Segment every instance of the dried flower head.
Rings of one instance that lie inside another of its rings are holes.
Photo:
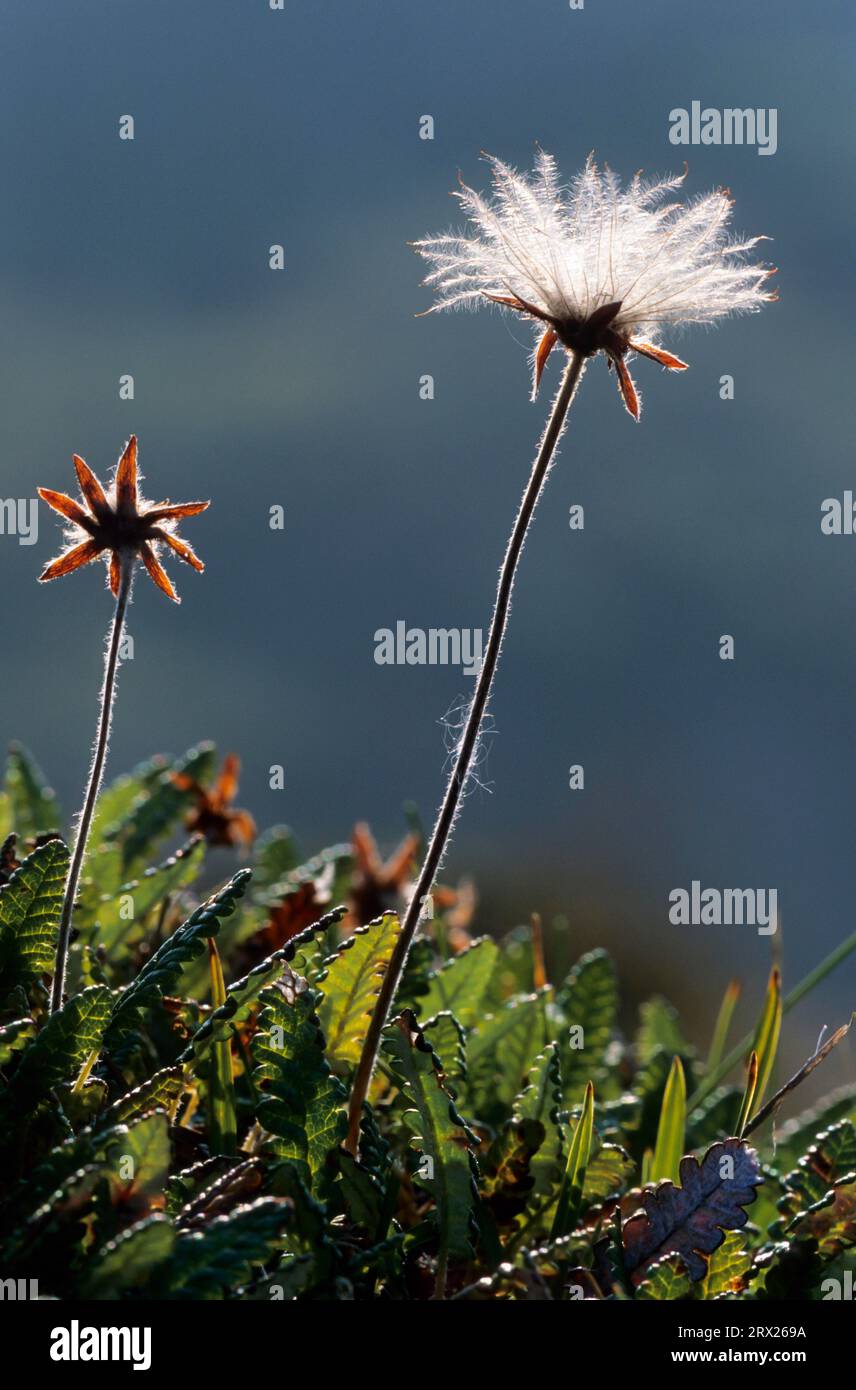
[[[383,860],[368,823],[360,822],[355,826],[352,836],[354,870],[349,893],[349,926],[364,925],[374,920],[386,911],[399,908],[401,900],[411,883],[415,858],[419,845],[419,836],[410,832],[387,861]]]
[[[37,489],[43,500],[71,523],[66,532],[69,545],[45,569],[39,578],[43,583],[68,574],[103,555],[109,562],[109,584],[114,595],[118,594],[123,565],[132,566],[139,556],[156,585],[173,601],[181,602],[157,557],[159,546],[164,544],[200,573],[205,567],[188,543],[176,535],[176,523],[183,518],[199,514],[210,505],[206,500],[173,505],[166,501],[149,506],[138,492],[137,463],[137,439],[132,434],[119,460],[111,487],[106,491],[83,459],[76,455],[73,459],[82,496],[88,511],[67,495],[45,488]]]
[[[314,924],[330,909],[336,865],[331,861],[317,875],[292,884],[277,894],[276,900],[268,904],[268,919],[260,930],[247,940],[246,969],[258,961],[260,951],[265,956],[281,948],[308,927]],[[239,960],[243,969],[245,958],[239,952]]]
[[[256,824],[249,812],[231,806],[237,794],[241,760],[233,753],[225,757],[222,769],[214,785],[209,789],[184,773],[172,773],[172,780],[178,788],[191,794],[194,799],[194,806],[186,821],[186,827],[191,833],[204,836],[208,843],[215,846],[251,845],[256,835]]]
[[[639,419],[639,398],[624,358],[635,351],[671,370],[684,370],[687,364],[651,341],[663,326],[710,324],[727,315],[755,311],[775,296],[764,285],[775,269],[751,262],[746,256],[763,237],[737,242],[727,234],[733,200],[725,189],[684,202],[669,199],[686,175],[645,182],[638,173],[625,189],[611,170],[598,168],[592,157],[570,185],[561,185],[553,157],[539,151],[531,178],[490,156],[495,191],[489,200],[465,185],[455,194],[472,223],[472,231],[425,239],[414,246],[435,268],[425,281],[438,295],[432,310],[476,305],[486,299],[534,319],[539,333],[534,355],[534,398],[548,356],[557,343],[585,357],[602,351],[616,371],[620,392],[630,414]]]

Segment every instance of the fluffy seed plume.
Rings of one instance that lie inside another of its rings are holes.
[[[723,189],[684,202],[673,198],[686,174],[645,182],[638,173],[625,188],[611,170],[598,168],[592,156],[571,184],[561,184],[554,158],[540,150],[531,176],[519,173],[490,155],[494,195],[486,198],[463,183],[455,195],[470,220],[470,230],[415,242],[415,250],[435,267],[424,281],[437,295],[432,310],[477,306],[487,300],[534,320],[538,336],[533,358],[533,399],[550,352],[557,344],[586,358],[602,351],[615,371],[624,405],[637,420],[641,401],[624,359],[636,352],[671,370],[684,370],[688,365],[655,343],[662,327],[713,323],[727,315],[752,312],[776,297],[765,285],[774,269],[747,259],[761,236],[738,242],[728,232],[733,200]]]

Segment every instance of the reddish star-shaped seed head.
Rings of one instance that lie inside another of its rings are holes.
[[[213,787],[208,789],[183,773],[172,773],[172,780],[179,789],[190,792],[196,804],[185,822],[190,833],[203,835],[210,845],[221,846],[251,845],[256,835],[256,825],[249,812],[231,806],[237,794],[241,760],[234,754],[227,754],[223,767]]]
[[[407,835],[390,858],[384,862],[369,826],[362,821],[355,826],[352,837],[352,844],[355,863],[349,898],[350,916],[354,925],[364,925],[374,920],[388,910],[397,908],[411,881],[415,859],[419,846],[419,838],[414,832]]]
[[[45,569],[39,577],[41,583],[69,574],[103,555],[109,562],[109,584],[114,595],[118,594],[123,568],[132,568],[137,559],[141,559],[152,580],[173,602],[181,602],[157,556],[159,545],[164,544],[200,573],[205,567],[191,547],[176,534],[176,523],[183,518],[199,514],[210,505],[206,500],[173,505],[167,501],[148,506],[139,494],[137,482],[137,439],[132,434],[119,460],[111,488],[106,491],[83,459],[76,455],[73,460],[83,500],[88,510],[66,495],[47,488],[38,488],[40,497],[70,523],[67,532],[68,545]]]

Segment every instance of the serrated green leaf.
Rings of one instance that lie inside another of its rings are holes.
[[[615,1024],[618,1001],[617,983],[613,962],[604,950],[594,950],[581,958],[572,970],[557,995],[557,1004],[563,1015],[565,1026],[559,1039],[561,1066],[565,1097],[570,1105],[579,1100],[581,1088],[591,1076],[597,1079]]]
[[[535,1182],[535,1193],[543,1197],[547,1196],[558,1186],[564,1170],[567,1132],[559,1117],[562,1103],[562,1088],[558,1046],[554,1041],[535,1060],[528,1074],[526,1087],[514,1102],[513,1117],[518,1120],[531,1119],[539,1121],[544,1127],[544,1141],[530,1162]]]
[[[22,1055],[7,1093],[17,1106],[25,1105],[29,1109],[63,1081],[74,1081],[84,1065],[101,1045],[110,1012],[112,992],[104,986],[94,986],[71,997],[63,1008],[50,1016],[42,1029]]]
[[[268,830],[258,838],[254,847],[253,862],[253,881],[254,891],[258,894],[277,883],[300,864],[300,856],[291,830],[285,826],[275,826]]]
[[[170,1152],[167,1116],[161,1111],[154,1111],[133,1120],[130,1124],[117,1126],[105,1150],[105,1162],[116,1202],[127,1202],[131,1195],[152,1199],[160,1196],[167,1178],[170,1161]]]
[[[127,1124],[157,1107],[170,1113],[185,1089],[181,1066],[176,1065],[164,1068],[114,1102],[103,1116],[103,1124],[108,1125]]]
[[[16,1051],[20,1051],[36,1034],[36,1025],[34,1019],[30,1017],[14,1020],[0,1027],[0,1067],[7,1065]]]
[[[521,924],[505,934],[500,940],[493,973],[484,1003],[492,1012],[513,996],[529,992],[535,985],[532,931],[530,926]]]
[[[826,1261],[818,1252],[815,1240],[796,1240],[763,1247],[756,1256],[750,1275],[752,1298],[763,1301],[809,1301],[814,1288],[824,1272]]]
[[[75,1130],[89,1123],[103,1107],[107,1097],[107,1083],[100,1078],[87,1074],[99,1057],[96,1049],[85,1064],[81,1075],[75,1083],[63,1082],[56,1089],[56,1094],[66,1118]]]
[[[455,956],[440,969],[429,976],[427,993],[419,999],[419,1016],[427,1020],[443,1010],[453,1013],[463,1027],[468,1029],[479,1023],[486,1013],[484,1002],[498,957],[498,947],[491,938],[484,937],[473,942],[465,951]]]
[[[396,1008],[412,1007],[418,1014],[421,1008],[421,1000],[427,991],[429,977],[435,970],[437,957],[431,942],[425,937],[417,934],[411,946],[403,974],[396,995]]]
[[[84,927],[89,926],[95,919],[98,905],[118,893],[126,876],[123,871],[121,849],[118,843],[105,843],[87,851],[75,912]]]
[[[597,1145],[594,1149],[586,1171],[584,1190],[585,1203],[592,1206],[600,1204],[625,1192],[631,1184],[635,1173],[635,1166],[632,1159],[622,1147],[613,1143],[605,1142]]]
[[[387,1185],[371,1168],[342,1148],[338,1151],[337,1158],[341,1179],[338,1189],[349,1220],[369,1233],[370,1238],[375,1241],[383,1239],[389,1223],[389,1216],[384,1222],[384,1212],[387,1205]],[[364,1147],[364,1136],[361,1134],[361,1151]]]
[[[664,998],[657,996],[642,1003],[640,1007],[640,1025],[635,1045],[640,1064],[644,1065],[658,1049],[663,1049],[672,1054],[685,1058],[694,1053],[682,1035],[677,1012]]]
[[[542,1145],[545,1135],[544,1124],[537,1120],[511,1118],[503,1127],[480,1162],[480,1197],[492,1217],[496,1231],[515,1226],[518,1217],[524,1212],[534,1191],[533,1158]],[[494,1249],[494,1262],[498,1264],[502,1257],[501,1246]]]
[[[707,1300],[716,1298],[728,1293],[742,1292],[748,1273],[753,1261],[752,1253],[746,1249],[746,1237],[744,1233],[728,1232],[721,1246],[709,1256],[707,1273],[697,1288],[698,1296]]]
[[[798,1244],[810,1242],[824,1260],[829,1260],[856,1246],[856,1179],[851,1175],[838,1181],[821,1199],[796,1217],[788,1233]]]
[[[850,1083],[832,1092],[810,1109],[785,1122],[776,1132],[776,1156],[777,1166],[784,1170],[794,1165],[818,1135],[843,1119],[848,1119],[856,1123],[856,1083]]]
[[[325,901],[338,904],[347,898],[353,867],[352,847],[347,844],[337,844],[326,848],[317,855],[293,869],[258,895],[258,902],[272,906],[302,886],[314,883],[323,887]]]
[[[779,1204],[780,1210],[790,1217],[821,1200],[836,1183],[856,1172],[856,1127],[850,1120],[843,1120],[818,1135],[796,1166],[783,1180],[788,1193]]]
[[[192,913],[188,919],[167,938],[142,968],[132,983],[118,997],[113,1008],[105,1041],[108,1049],[116,1046],[136,1024],[141,1015],[154,1006],[163,995],[174,993],[185,965],[203,952],[207,938],[216,936],[221,920],[231,915],[245,892],[252,873],[245,869],[236,873],[229,882]]]
[[[335,1286],[330,1287],[330,1279],[335,1263],[335,1247],[326,1218],[326,1209],[315,1199],[302,1182],[294,1165],[285,1162],[277,1165],[271,1172],[271,1185],[274,1196],[287,1198],[291,1205],[291,1219],[287,1240],[287,1250],[274,1270],[264,1292],[267,1297],[287,1300],[308,1294],[310,1289],[315,1289],[314,1297],[324,1298],[349,1297],[347,1292],[339,1293]]]
[[[323,997],[318,1013],[325,1036],[327,1056],[331,1062],[356,1064],[359,1060],[366,1031],[382,980],[400,933],[400,921],[395,913],[387,913],[375,922],[356,929],[341,945],[335,955],[325,961],[325,971],[319,982]]]
[[[445,1083],[456,1097],[466,1078],[466,1052],[465,1031],[455,1015],[447,1011],[442,1011],[424,1024],[423,1030],[427,1039],[435,1052],[443,1061]]]
[[[108,840],[119,845],[121,853],[121,869],[123,877],[133,876],[143,871],[157,845],[176,828],[183,812],[192,803],[192,793],[175,784],[175,774],[181,774],[196,782],[204,783],[212,772],[215,759],[215,750],[213,744],[202,744],[160,772],[150,785],[146,785],[125,818],[111,828]]]
[[[15,830],[21,839],[33,838],[50,831],[57,831],[61,825],[61,815],[55,795],[31,755],[20,745],[14,743],[10,745],[6,773],[6,791],[9,798],[12,824],[10,828]]]
[[[258,1121],[272,1137],[271,1148],[280,1157],[294,1163],[303,1182],[311,1188],[318,1187],[329,1156],[344,1136],[345,1119],[343,1107],[347,1092],[332,1072],[324,1054],[324,1039],[316,1011],[317,994],[310,989],[293,997],[291,1003],[275,985],[264,989],[258,1030],[251,1047],[255,1064],[254,1081],[260,1097],[257,1108]]]
[[[227,985],[226,999],[223,1005],[213,1011],[199,1027],[179,1059],[185,1063],[197,1058],[203,1061],[213,1041],[230,1037],[234,1029],[245,1023],[257,1006],[263,990],[282,976],[284,980],[293,983],[297,976],[307,978],[299,966],[305,962],[307,956],[315,957],[317,947],[318,969],[311,972],[315,978],[322,973],[321,960],[324,954],[318,942],[326,942],[328,932],[343,918],[345,908],[337,908],[292,941],[271,954],[240,979]]]
[[[483,1021],[469,1037],[467,1047],[468,1093],[480,1117],[491,1118],[503,1108],[512,1104],[536,1058],[545,1048],[547,1041],[546,1005],[549,989],[538,993],[511,999],[492,1016]]]
[[[141,1153],[155,1151],[151,1144],[152,1131],[144,1131],[132,1138],[137,1117],[129,1114],[127,1124],[111,1124],[111,1112],[107,1111],[99,1124],[87,1127],[46,1154],[9,1193],[9,1209],[14,1212],[17,1225],[12,1245],[29,1240],[44,1224],[47,1214],[56,1209],[59,1214],[55,1220],[61,1221],[63,1211],[67,1209],[72,1228],[72,1239],[79,1243],[79,1228],[75,1227],[74,1207],[67,1205],[71,1194],[78,1189],[82,1200],[100,1182],[107,1180],[115,1186],[120,1184],[119,1162],[123,1153],[136,1153],[138,1162]],[[165,1179],[168,1150],[161,1147],[157,1183]],[[2,1256],[11,1258],[11,1248],[4,1247]],[[122,1179],[122,1191],[126,1185]]]
[[[288,961],[295,974],[299,974],[311,985],[315,986],[324,974],[326,958],[331,954],[331,939],[335,934],[335,928],[342,919],[345,909],[338,906],[293,938],[282,950],[284,959]]]
[[[104,1174],[100,1163],[92,1162],[67,1175],[58,1188],[52,1191],[40,1206],[30,1211],[25,1220],[20,1223],[4,1247],[4,1261],[14,1262],[24,1252],[25,1259],[40,1271],[44,1270],[50,1278],[51,1292],[74,1296],[77,1292],[74,1276],[80,1257],[82,1221],[92,1210],[93,1193],[103,1184]],[[29,1198],[29,1190],[25,1184],[25,1196]]]
[[[286,1199],[268,1196],[237,1208],[226,1216],[215,1218],[200,1231],[191,1233],[182,1232],[176,1237],[170,1269],[170,1298],[196,1300],[221,1299],[247,1281],[256,1269],[268,1263],[292,1221],[292,1203]]]
[[[382,1058],[398,1088],[405,1105],[404,1118],[411,1133],[411,1141],[423,1157],[414,1179],[434,1198],[438,1248],[438,1291],[443,1292],[448,1259],[470,1257],[476,1190],[471,1147],[475,1139],[456,1109],[451,1094],[442,1083],[442,1061],[437,1058],[412,1012],[407,1010],[385,1028],[381,1048]]]
[[[635,1297],[639,1299],[673,1301],[690,1297],[692,1293],[692,1283],[688,1272],[682,1260],[676,1256],[669,1256],[650,1266],[645,1278],[636,1291]]]
[[[172,1221],[164,1214],[156,1212],[123,1231],[113,1240],[104,1245],[91,1259],[84,1292],[89,1299],[110,1300],[122,1298],[129,1289],[138,1292],[146,1288],[155,1272],[169,1260],[173,1252],[176,1237]]]
[[[360,1129],[360,1157],[355,1159],[345,1148],[339,1148],[338,1155],[340,1179],[336,1192],[342,1200],[348,1218],[357,1226],[362,1226],[372,1242],[384,1240],[396,1208],[400,1185],[399,1169],[392,1162],[392,1150],[379,1129],[377,1119],[370,1105],[364,1104]]]
[[[193,1203],[221,1177],[226,1176],[231,1172],[243,1161],[233,1156],[215,1155],[201,1160],[170,1176],[165,1187],[166,1209],[170,1215],[176,1217],[190,1210]]]
[[[18,985],[26,991],[39,976],[53,971],[56,941],[69,860],[68,849],[62,840],[54,839],[33,851],[0,889],[0,998]]]
[[[381,1131],[377,1114],[369,1103],[365,1101],[360,1126],[359,1161],[362,1167],[367,1168],[378,1181],[382,1183],[391,1175],[391,1144]]]
[[[276,1166],[268,1171],[266,1176],[263,1160],[259,1157],[241,1158],[233,1156],[228,1159],[229,1167],[217,1172],[212,1181],[202,1185],[177,1213],[176,1224],[183,1229],[198,1229],[214,1216],[223,1215],[245,1201],[254,1198],[262,1181],[271,1190],[270,1178],[277,1170]],[[277,1191],[275,1195],[285,1195]]]
[[[115,893],[88,905],[89,910],[75,919],[78,926],[90,920],[92,940],[104,948],[112,966],[124,961],[145,934],[146,919],[153,909],[194,882],[198,876],[205,856],[205,841],[196,840],[183,847],[160,864],[146,871],[141,878],[121,885]]]
[[[14,1211],[16,1226],[14,1233],[3,1239],[3,1256],[9,1258],[19,1243],[27,1239],[27,1226],[37,1211],[77,1172],[99,1159],[98,1147],[91,1127],[55,1146],[8,1191],[8,1206]]]
[[[90,854],[100,846],[104,840],[118,833],[122,824],[137,804],[142,802],[170,767],[170,760],[161,755],[157,755],[138,765],[131,773],[120,775],[100,791],[90,831],[89,842]]]

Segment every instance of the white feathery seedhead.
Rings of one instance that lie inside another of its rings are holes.
[[[476,306],[488,299],[535,319],[540,332],[535,354],[535,391],[549,353],[557,342],[587,357],[602,350],[615,368],[626,408],[638,419],[640,402],[623,358],[634,350],[675,371],[687,365],[650,341],[664,325],[712,324],[726,315],[753,312],[776,297],[765,284],[774,269],[748,260],[748,254],[764,237],[738,242],[728,234],[732,200],[726,189],[681,202],[670,197],[681,185],[686,174],[645,182],[638,173],[625,188],[611,170],[598,168],[592,156],[570,185],[561,185],[553,157],[539,150],[532,176],[521,174],[492,156],[493,196],[487,199],[464,184],[455,195],[470,219],[471,230],[418,241],[414,249],[435,267],[423,282],[435,291],[433,310]]]

